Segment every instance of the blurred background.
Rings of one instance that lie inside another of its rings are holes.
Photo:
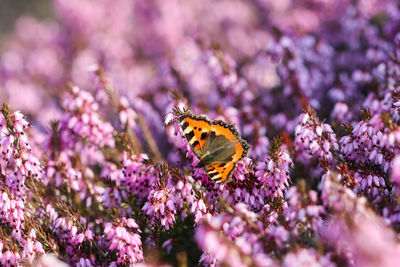
[[[279,132],[289,125],[293,128],[302,104],[298,97],[308,98],[312,106],[327,118],[337,101],[361,104],[362,99],[368,93],[358,89],[355,83],[363,82],[363,78],[353,82],[352,77],[363,77],[365,62],[380,57],[375,45],[384,43],[389,48],[397,27],[398,15],[394,0],[283,0],[279,1],[267,0],[150,0],[0,0],[0,103],[5,103],[27,115],[34,124],[47,125],[49,121],[59,118],[66,84],[71,83],[95,94],[97,89],[92,83],[97,79],[92,70],[100,65],[112,80],[114,92],[123,97],[136,109],[148,114],[150,109],[159,115],[160,120],[170,107],[171,101],[168,92],[176,89],[184,95],[190,106],[206,107],[210,110],[223,110],[234,105],[234,96],[246,93],[246,101],[261,101],[277,119],[270,119]],[[279,60],[284,57],[282,45],[291,49],[290,55],[296,56],[296,78],[301,84],[293,88],[291,74]],[[221,105],[220,97],[230,94],[232,98]],[[386,38],[383,42],[377,29],[381,29]],[[153,121],[156,128],[162,126],[162,121]],[[275,95],[284,95],[276,102]],[[384,25],[383,21],[395,21]],[[372,29],[363,30],[366,25]],[[375,48],[371,50],[366,43]],[[372,59],[365,58],[368,53]]]
[[[39,18],[43,19],[44,18],[53,17],[52,12],[50,0],[0,0],[0,36],[2,37],[13,30],[16,19],[20,16],[25,14],[33,16]]]

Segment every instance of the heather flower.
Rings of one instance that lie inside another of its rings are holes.
[[[344,123],[350,120],[351,118],[351,112],[347,112],[349,111],[349,108],[347,104],[346,103],[338,102],[337,102],[334,107],[331,114],[331,119],[340,123]]]
[[[287,151],[284,146],[280,146],[279,141],[275,141],[272,145],[270,150],[271,154],[266,161],[257,165],[256,170],[256,176],[261,187],[265,187],[266,191],[265,196],[270,198],[272,201],[276,198],[283,198],[286,190],[289,186],[290,178],[289,174],[290,168],[294,165]]]
[[[334,159],[332,153],[338,150],[339,146],[337,141],[336,136],[329,124],[321,123],[315,114],[313,110],[309,109],[299,117],[300,122],[295,131],[296,138],[295,139],[295,146],[297,151],[299,152],[298,159],[306,163],[310,158],[315,159],[325,159],[329,161],[333,161]]]
[[[206,214],[207,214],[207,208],[202,198],[198,199],[199,200],[194,201],[190,209],[191,213],[194,215],[194,219],[196,223],[199,222],[202,217]]]
[[[20,232],[24,227],[24,221],[25,205],[22,199],[11,196],[6,192],[1,192],[0,205],[1,211],[0,218],[3,223],[8,223],[14,230],[18,237]]]
[[[340,141],[341,147],[341,152],[344,156],[350,160],[360,161],[364,163],[370,161],[374,164],[378,164],[383,166],[384,171],[388,171],[390,164],[390,159],[388,162],[388,155],[382,149],[382,145],[383,133],[378,129],[382,128],[382,122],[379,116],[374,116],[368,121],[362,121],[357,124],[352,131],[353,132],[349,135],[342,137]]]
[[[327,264],[322,264],[318,258],[318,256],[316,252],[312,249],[303,249],[305,248],[301,249],[295,253],[288,253],[285,257],[283,261],[282,266],[286,267],[295,266],[310,266],[315,267],[326,266],[330,266]],[[331,264],[331,266],[336,266],[333,264]]]
[[[25,16],[18,19],[12,32],[2,38],[0,58],[0,100],[22,112],[3,106],[0,115],[0,266],[63,265],[59,260],[75,266],[121,265],[160,266],[196,265],[213,266],[289,266],[293,265],[332,266],[398,266],[400,219],[399,193],[400,117],[400,7],[396,0],[342,1],[210,1],[67,0],[53,0],[55,18],[44,21]],[[233,123],[252,147],[247,158],[237,163],[231,182],[220,185],[212,181],[189,146],[173,113],[173,107],[188,108],[195,113]]]
[[[254,99],[254,95],[250,91],[246,90],[248,84],[246,80],[239,77],[235,69],[236,67],[236,62],[228,55],[223,53],[218,47],[214,46],[212,50],[209,55],[205,54],[208,60],[208,67],[210,68],[218,87],[220,87],[223,92],[228,92],[232,94],[232,97],[241,95],[245,100],[250,101]],[[225,101],[229,103],[230,94],[228,94]]]
[[[199,263],[205,266],[213,267],[218,266],[220,266],[217,260],[209,254],[205,252],[201,255],[199,262]]]
[[[0,263],[4,266],[10,267],[8,266],[14,266],[18,265],[21,259],[20,255],[16,252],[13,252],[9,250],[7,250],[7,251],[3,253],[1,259]]]
[[[58,188],[67,186],[79,194],[80,200],[85,200],[87,205],[91,205],[99,192],[94,192],[88,182],[94,180],[96,175],[92,168],[95,164],[104,163],[105,159],[103,153],[99,150],[108,147],[114,147],[114,139],[112,135],[113,128],[110,123],[103,121],[102,117],[98,111],[99,105],[91,94],[76,87],[70,87],[63,102],[64,113],[59,121],[52,123],[52,135],[47,138],[44,147],[55,152],[46,154],[49,167],[47,170],[47,176],[51,178],[51,185],[55,184]]]
[[[147,199],[148,194],[151,189],[156,183],[158,179],[158,171],[151,165],[146,165],[146,160],[148,160],[148,156],[145,154],[133,155],[129,156],[129,154],[124,151],[121,155],[121,162],[123,165],[122,178],[119,172],[116,177],[117,186],[121,189],[130,194],[136,196],[138,203],[144,203]]]
[[[278,250],[284,249],[288,247],[288,243],[290,236],[290,232],[287,230],[281,225],[277,225],[271,224],[269,228],[265,230],[268,238],[274,245]]]
[[[0,171],[3,178],[1,183],[0,202],[0,220],[4,228],[3,238],[9,235],[20,249],[21,247],[21,253],[15,248],[6,251],[1,257],[1,262],[3,266],[12,265],[18,265],[22,261],[26,261],[32,263],[36,256],[44,253],[42,244],[36,240],[35,230],[30,228],[29,233],[25,233],[25,225],[25,216],[28,216],[28,212],[32,212],[32,208],[26,205],[26,200],[30,200],[26,192],[26,184],[40,181],[43,173],[41,164],[33,153],[28,141],[27,133],[25,131],[30,125],[23,114],[17,111],[13,113],[9,110],[8,106],[2,105],[0,117],[0,150],[3,152],[0,160]],[[9,242],[5,248],[10,248]]]
[[[386,187],[385,179],[381,175],[373,173],[373,172],[368,173],[362,172],[355,172],[354,176],[357,181],[357,185],[354,189],[355,193],[363,193],[371,199],[374,199],[379,198],[379,195],[389,195],[389,191]]]
[[[196,228],[195,238],[200,247],[204,250],[200,261],[208,265],[222,264],[223,263],[233,266],[245,266],[258,263],[262,266],[274,266],[273,261],[261,251],[262,247],[258,240],[259,236],[251,232],[251,226],[247,225],[246,222],[255,222],[257,219],[257,215],[246,208],[246,205],[240,204],[234,205],[234,215],[226,214],[221,214],[210,219],[212,220],[203,219]],[[259,262],[260,258],[264,260]]]
[[[125,98],[121,98],[120,103],[121,105],[119,113],[119,119],[121,123],[123,128],[126,129],[130,127],[134,127],[136,125],[135,120],[137,116],[136,112],[131,108],[129,107],[129,103],[127,99]]]
[[[355,200],[356,196],[353,191],[349,188],[342,186],[341,182],[342,178],[342,174],[339,174],[331,172],[326,172],[322,177],[320,185],[320,190],[322,191],[321,198],[323,206],[327,209],[332,209],[335,213],[349,212],[352,207]]]
[[[390,166],[393,156],[392,150],[394,146],[394,141],[387,141],[393,139],[395,132],[391,132],[387,131],[383,132],[380,130],[384,127],[383,116],[376,115],[372,116],[367,110],[366,115],[367,118],[357,124],[349,135],[342,137],[340,141],[341,147],[341,152],[344,157],[350,161],[357,164],[349,173],[356,181],[354,189],[354,193],[362,193],[375,203],[379,202],[381,198],[390,195],[385,180],[385,176],[389,172]]]
[[[34,261],[36,254],[44,254],[45,252],[41,243],[36,240],[36,234],[34,229],[31,229],[30,233],[29,234],[29,238],[27,239],[22,253],[21,256],[25,259],[30,263],[32,263]]]
[[[320,227],[322,226],[324,214],[326,214],[324,207],[318,204],[317,192],[313,190],[309,190],[308,192],[304,192],[304,184],[300,183],[300,188],[296,187],[291,187],[286,195],[288,203],[288,208],[284,212],[285,216],[288,221],[294,235],[298,235],[302,231],[310,229],[318,233]],[[297,228],[299,224],[301,227]]]
[[[116,262],[112,262],[111,265],[115,264],[119,265],[124,264],[133,264],[139,262],[143,260],[143,254],[141,236],[137,233],[140,233],[139,227],[133,218],[122,218],[116,226],[112,223],[105,223],[104,233],[108,242],[108,247],[110,251],[116,250],[117,254],[117,258]]]
[[[350,263],[354,261],[354,264],[369,266],[381,265],[390,266],[394,266],[398,265],[400,259],[398,255],[399,245],[394,235],[393,231],[385,226],[381,219],[374,215],[368,210],[364,211],[362,210],[352,209],[350,222],[343,219],[345,218],[338,218],[331,220],[327,226],[326,235],[328,240],[335,243],[339,253],[350,258]],[[357,222],[356,225],[352,223]]]
[[[37,158],[31,152],[31,148],[29,144],[27,135],[24,131],[30,126],[23,114],[18,111],[11,113],[9,109],[6,105],[3,105],[0,116],[0,143],[1,159],[0,164],[1,174],[5,176],[5,182],[8,188],[16,195],[23,195],[25,190],[25,180],[33,178],[36,179],[41,179],[42,175],[42,168]]]
[[[292,94],[298,97],[303,106],[308,103],[308,97],[311,101],[310,104],[317,108],[320,108],[320,100],[322,97],[320,88],[323,88],[332,83],[333,77],[330,72],[332,61],[330,60],[334,53],[332,47],[327,43],[312,36],[308,35],[299,38],[293,37],[280,33],[277,33],[274,40],[270,42],[267,48],[267,53],[273,61],[282,63],[277,68],[283,82],[283,93],[287,96]]]
[[[208,64],[216,78],[220,86],[225,90],[235,85],[238,81],[237,73],[234,71],[235,67],[235,62],[232,58],[220,51],[218,47],[213,47],[214,49],[210,53],[208,57]]]
[[[107,146],[114,146],[114,141],[112,137],[113,127],[107,122],[103,122],[98,111],[99,107],[95,100],[88,92],[81,90],[77,87],[71,87],[71,91],[63,101],[63,107],[67,113],[65,115],[61,120],[60,124],[62,129],[61,136],[61,140],[66,144],[68,144],[70,139],[74,140],[74,138],[88,139],[88,144],[100,147]]]
[[[392,169],[391,178],[392,182],[399,186],[400,182],[400,155],[398,155],[393,159],[392,164]]]
[[[171,239],[173,238],[167,240],[162,244],[162,248],[164,248],[168,254],[169,254],[171,250],[173,245],[174,239]]]
[[[199,226],[196,232],[196,239],[198,239],[199,244],[207,253],[211,255],[219,262],[225,262],[233,266],[244,266],[245,264],[240,257],[240,253],[238,248],[228,240],[222,236],[216,231],[212,229],[205,228],[204,226]]]
[[[257,142],[254,147],[250,151],[250,156],[256,158],[254,159],[260,160],[265,159],[265,158],[267,155],[266,146],[267,148],[270,144],[270,143],[267,137],[262,135],[258,138]]]
[[[81,249],[85,242],[89,242],[89,243],[94,241],[94,235],[93,231],[87,221],[84,217],[78,218],[73,217],[71,213],[66,206],[63,207],[62,212],[67,214],[64,216],[57,212],[51,204],[48,204],[43,212],[42,217],[49,221],[49,227],[58,240],[62,240],[59,244],[65,247],[66,252],[74,256],[72,256],[67,259],[67,262],[77,264],[82,261],[81,260],[84,254],[84,250]],[[90,261],[92,265],[96,264],[96,260],[91,258]]]
[[[150,217],[152,226],[153,225],[158,222],[167,230],[174,224],[176,215],[176,200],[175,195],[173,189],[168,188],[168,186],[164,184],[159,183],[151,189],[148,195],[147,201],[143,206],[142,210],[146,215]]]
[[[177,208],[182,209],[186,203],[191,204],[194,200],[194,192],[192,184],[188,181],[180,180],[173,184],[173,185],[176,195],[176,200]]]

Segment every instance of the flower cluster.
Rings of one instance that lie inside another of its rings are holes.
[[[5,178],[5,182],[8,188],[13,191],[13,193],[20,196],[24,195],[25,189],[25,179],[40,179],[42,172],[41,166],[38,159],[33,155],[31,155],[31,149],[25,131],[30,125],[23,114],[18,111],[11,113],[7,105],[2,105],[0,117],[0,132],[1,156],[0,167],[1,173]]]
[[[233,266],[255,265],[260,266],[274,266],[274,262],[268,255],[264,254],[262,248],[264,245],[260,240],[264,234],[263,232],[252,232],[258,228],[255,224],[257,220],[257,215],[247,209],[245,205],[241,204],[236,204],[233,209],[234,215],[228,213],[213,217],[209,220],[206,218],[200,223],[196,230],[195,237],[198,241],[199,245],[204,251],[202,256],[200,262],[207,265],[226,264]]]
[[[258,178],[258,183],[266,187],[266,193],[265,197],[269,197],[272,201],[275,197],[283,198],[286,190],[289,186],[290,178],[289,174],[291,166],[293,168],[293,163],[287,151],[283,147],[275,148],[273,147],[280,144],[272,144],[270,149],[271,153],[271,157],[264,162],[260,164],[256,167],[256,175]],[[274,141],[279,143],[279,140]]]
[[[130,218],[131,219],[122,218],[118,225],[116,227],[111,223],[105,223],[104,234],[109,244],[108,248],[110,251],[117,250],[117,261],[110,264],[111,266],[115,266],[123,264],[130,264],[142,261],[143,259],[142,242],[139,234],[131,231],[139,231],[140,233],[139,227],[136,223],[134,219]]]
[[[167,230],[173,225],[175,221],[176,211],[175,204],[176,200],[172,192],[173,189],[168,189],[165,185],[160,185],[150,191],[148,195],[148,201],[144,204],[143,208],[143,212],[152,219],[150,223],[154,224],[158,221]]]
[[[338,150],[339,146],[337,141],[336,136],[329,124],[321,123],[316,116],[314,111],[309,108],[306,112],[301,115],[299,119],[301,123],[296,127],[295,134],[296,136],[295,141],[295,145],[299,153],[299,160],[310,158],[315,159],[325,159],[329,161],[333,161],[333,153]]]

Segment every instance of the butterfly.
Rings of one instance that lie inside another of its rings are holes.
[[[225,122],[221,120],[210,120],[203,116],[194,115],[187,110],[181,111],[178,108],[176,113],[182,130],[184,135],[188,141],[191,148],[194,153],[201,162],[196,167],[203,167],[209,176],[217,183],[225,183],[230,181],[236,168],[236,163],[246,157],[250,146],[241,137],[234,125]]]

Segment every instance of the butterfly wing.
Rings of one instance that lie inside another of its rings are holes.
[[[190,147],[199,159],[202,157],[205,144],[206,144],[208,139],[211,127],[211,123],[208,119],[204,117],[198,116],[188,113],[186,113],[179,117],[181,127],[184,134],[189,143]]]
[[[188,112],[179,116],[180,125],[185,136],[192,150],[200,160],[200,166],[204,166],[206,171],[210,177],[218,183],[225,183],[229,181],[233,174],[236,168],[236,163],[244,158],[247,154],[249,147],[246,141],[241,138],[239,133],[236,129],[234,125],[230,125],[223,121],[219,120],[210,121],[205,117],[197,116]]]
[[[246,141],[241,138],[235,127],[224,122],[224,121],[217,120],[211,122],[211,126],[209,138],[206,145],[209,154],[202,159],[206,164],[206,170],[210,177],[218,183],[224,183],[230,180],[236,168],[236,163],[245,157],[247,154],[249,147]]]
[[[224,183],[229,181],[233,174],[236,168],[236,163],[229,161],[231,162],[214,163],[210,165],[206,168],[207,173],[210,177],[212,179],[217,183]]]
[[[234,153],[232,156],[231,161],[236,162],[242,160],[247,155],[249,147],[246,141],[242,139],[241,138],[239,133],[236,129],[234,125],[230,125],[220,120],[215,120],[217,121],[212,121],[211,130],[211,136],[213,136],[212,132],[215,132],[217,137],[220,135],[224,136],[227,140],[229,140],[234,147]]]

